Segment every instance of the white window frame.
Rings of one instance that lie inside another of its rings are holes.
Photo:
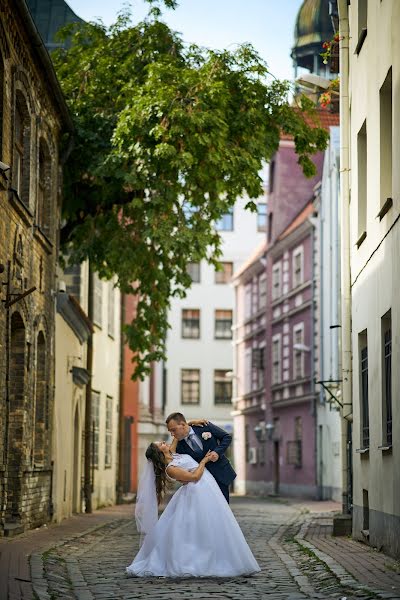
[[[258,304],[259,310],[266,307],[267,303],[267,278],[266,273],[264,273],[258,277]],[[266,286],[264,288],[265,292],[261,296],[261,292],[262,286]],[[264,298],[263,302],[261,302],[261,298]]]
[[[302,245],[294,249],[292,255],[292,288],[295,288],[301,285],[304,281],[304,246]],[[296,263],[296,259],[299,255],[301,257],[300,262],[300,277],[298,282],[296,276],[296,269],[295,271]]]
[[[272,385],[279,384],[282,382],[282,345],[281,334],[277,334],[272,337]],[[277,348],[277,360],[275,360],[275,348]],[[277,373],[275,370],[277,367]]]
[[[297,350],[293,347],[296,343],[304,344],[304,321],[293,326],[292,332],[293,348],[292,367],[292,372],[293,380],[301,379],[304,378],[305,367],[304,362],[304,351]],[[300,356],[300,361],[301,369],[300,373],[297,373],[296,360],[297,356]],[[296,342],[296,334],[301,331],[301,340]]]
[[[272,272],[272,299],[277,300],[282,294],[282,262],[280,261],[273,265]],[[275,277],[278,273],[277,285],[276,286]]]
[[[249,319],[251,317],[252,313],[252,286],[251,281],[244,286],[244,315],[245,319]]]

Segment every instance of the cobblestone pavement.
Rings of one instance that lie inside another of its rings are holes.
[[[235,498],[232,507],[249,544],[262,569],[260,573],[251,577],[204,579],[127,578],[124,567],[130,563],[138,548],[138,538],[132,518],[132,512],[84,535],[60,545],[45,553],[42,558],[42,583],[37,579],[37,588],[39,600],[99,600],[168,599],[176,597],[183,599],[207,599],[212,596],[219,600],[248,600],[270,598],[276,600],[297,600],[311,598],[329,599],[366,600],[380,597],[350,577],[338,575],[308,547],[304,546],[300,534],[308,514],[294,505],[271,500]],[[32,564],[36,571],[41,569],[40,565]],[[33,563],[41,557],[33,555]],[[398,598],[393,593],[386,598]]]

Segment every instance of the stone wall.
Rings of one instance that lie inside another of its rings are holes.
[[[0,263],[5,267],[0,279],[0,416],[0,534],[7,535],[50,521],[52,515],[51,492],[52,482],[51,437],[54,391],[54,298],[58,232],[60,217],[60,171],[58,147],[61,130],[64,126],[58,102],[49,81],[50,59],[39,54],[34,43],[34,28],[24,16],[22,3],[2,0],[0,4],[1,17],[0,30],[0,87],[4,92],[1,104],[2,132],[0,160],[11,168],[0,172]],[[32,288],[37,288],[23,297]]]

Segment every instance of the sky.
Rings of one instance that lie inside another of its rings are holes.
[[[164,19],[171,28],[181,33],[184,41],[216,49],[232,49],[239,43],[251,43],[268,65],[271,73],[279,79],[293,79],[293,70],[290,52],[293,42],[293,34],[296,16],[303,0],[178,0],[178,8],[173,11],[164,9]],[[96,20],[99,16],[107,26],[111,24],[121,7],[128,2],[121,0],[66,0],[77,15],[86,20]],[[142,0],[135,0],[128,3],[133,7],[133,13],[139,21],[146,13],[146,3]]]

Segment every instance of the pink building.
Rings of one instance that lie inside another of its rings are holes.
[[[312,219],[314,188],[322,179],[323,152],[313,157],[318,171],[313,179],[306,179],[298,164],[293,139],[283,135],[278,150],[270,164],[268,207],[268,229],[266,242],[236,275],[235,373],[235,467],[238,474],[235,489],[242,493],[276,492],[285,495],[312,496],[317,495],[316,474],[316,432],[314,379],[317,350],[314,343],[316,322],[314,279],[313,267],[316,249]],[[338,115],[320,111],[321,126],[328,127],[338,123]]]
[[[234,329],[234,395],[233,399],[234,409],[234,460],[237,476],[235,483],[235,492],[243,494],[258,493],[266,488],[266,465],[265,444],[259,444],[257,437],[260,428],[258,423],[264,423],[265,415],[265,368],[267,284],[266,271],[266,241],[264,241],[236,274],[234,278],[236,310],[237,317]]]

